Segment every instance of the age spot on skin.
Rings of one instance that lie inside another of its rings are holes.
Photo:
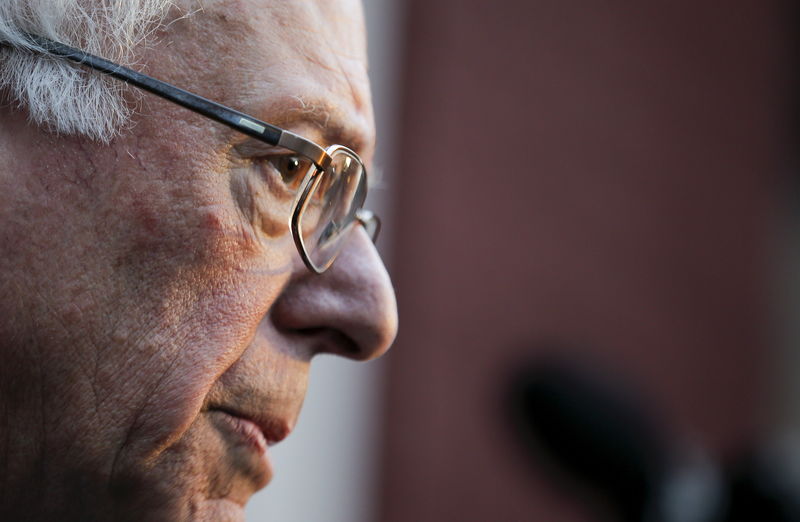
[[[225,229],[224,223],[222,217],[217,213],[212,211],[208,211],[204,213],[201,219],[201,223],[200,228],[213,231],[220,232]]]
[[[160,221],[154,211],[141,199],[135,199],[132,205],[135,218],[141,224],[144,231],[154,236],[158,234]]]

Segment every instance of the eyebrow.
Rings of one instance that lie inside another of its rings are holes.
[[[328,100],[317,98],[304,98],[300,96],[282,96],[272,99],[263,114],[256,112],[259,116],[263,116],[276,126],[292,130],[303,127],[303,136],[325,145],[342,144],[357,152],[374,145],[374,139],[356,124],[350,123],[339,108]],[[314,135],[307,137],[307,126]]]

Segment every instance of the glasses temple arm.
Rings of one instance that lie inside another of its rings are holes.
[[[273,145],[282,145],[282,135],[287,133],[281,129],[220,104],[105,59],[84,52],[61,43],[39,36],[27,34],[29,41],[49,53],[66,59],[140,88],[232,128],[247,135],[263,140]]]

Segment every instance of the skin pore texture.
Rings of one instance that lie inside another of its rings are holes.
[[[312,357],[327,352],[363,361],[377,357],[389,348],[397,329],[395,298],[387,273],[364,231],[357,227],[334,265],[324,275],[311,274],[301,262],[287,225],[293,195],[281,190],[269,160],[282,152],[250,143],[248,138],[167,102],[131,91],[127,95],[136,108],[131,125],[108,145],[75,136],[57,136],[27,122],[26,115],[4,103],[0,109],[0,413],[0,520],[243,520],[245,501],[268,482],[273,471],[258,449],[261,432],[271,444],[288,435],[297,421]],[[325,144],[340,143],[357,150],[369,168],[375,143],[361,6],[357,0],[230,0],[187,3],[137,58],[144,72]]]

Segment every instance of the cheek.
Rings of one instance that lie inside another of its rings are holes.
[[[115,346],[107,361],[117,369],[107,383],[114,396],[129,398],[125,407],[135,414],[124,450],[125,461],[134,466],[141,462],[150,462],[168,448],[173,456],[179,454],[173,447],[192,431],[208,391],[218,379],[241,355],[252,338],[259,323],[284,285],[289,273],[286,269],[274,269],[261,244],[237,211],[229,186],[229,174],[212,165],[184,162],[179,175],[169,180],[150,179],[118,185],[117,221],[109,234],[116,239],[114,271],[117,288],[107,321]]]
[[[122,356],[112,393],[114,397],[127,397],[125,404],[117,405],[126,411],[128,428],[116,467],[123,474],[114,480],[124,480],[134,477],[186,505],[191,498],[221,498],[226,492],[214,490],[216,486],[230,485],[236,475],[230,467],[225,449],[219,440],[219,433],[211,428],[202,412],[211,391],[218,387],[222,376],[241,359],[249,345],[264,308],[278,290],[262,283],[259,293],[257,280],[231,291],[208,290],[200,295],[188,315],[181,317],[173,311],[166,311],[158,328],[144,332],[144,344],[141,339],[121,343],[130,347]],[[235,506],[226,501],[213,508],[225,511]],[[252,485],[241,485],[241,491],[252,491]]]

